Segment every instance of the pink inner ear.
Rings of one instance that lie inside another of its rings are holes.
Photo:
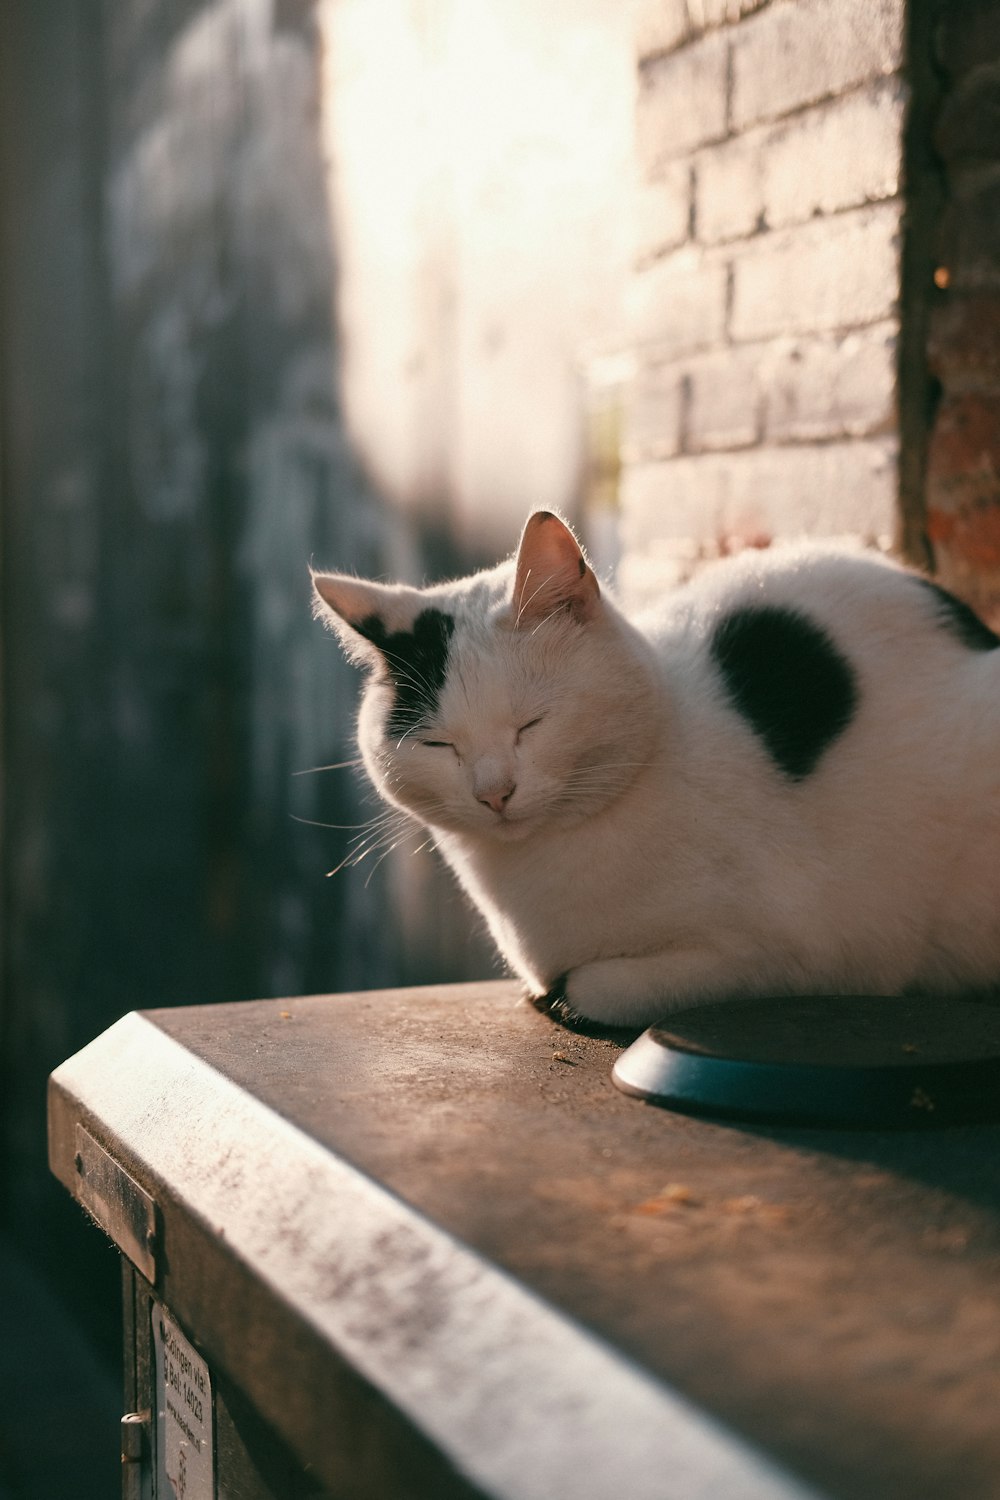
[[[367,616],[378,613],[381,599],[367,582],[346,575],[313,573],[313,581],[316,592],[329,608],[349,624],[355,624]]]
[[[341,621],[351,627],[357,627],[373,616],[381,620],[389,632],[409,629],[420,610],[425,607],[421,591],[401,585],[386,585],[348,575],[312,573],[315,594],[332,614],[333,622]]]
[[[516,627],[529,622],[536,623],[561,608],[568,608],[579,621],[587,621],[595,613],[600,595],[598,583],[571,531],[559,518],[549,512],[539,512],[528,519],[520,544],[517,561],[513,599]]]

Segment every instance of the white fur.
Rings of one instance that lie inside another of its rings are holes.
[[[393,689],[376,675],[365,694],[358,733],[365,764],[381,794],[434,831],[437,846],[484,917],[502,954],[531,990],[541,994],[564,973],[570,1007],[593,1020],[640,1025],[687,1003],[755,993],[891,993],[914,987],[947,991],[1000,981],[1000,652],[972,652],[943,627],[931,596],[902,569],[875,557],[810,545],[745,554],[708,570],[635,626],[604,596],[582,621],[566,608],[518,625],[512,565],[417,596],[457,616],[436,720],[397,742],[383,733]],[[778,771],[757,736],[730,703],[708,650],[712,624],[734,604],[764,600],[796,607],[821,626],[854,668],[860,695],[855,718],[807,777],[795,782]]]

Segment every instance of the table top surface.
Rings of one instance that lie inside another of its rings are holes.
[[[584,1326],[820,1493],[857,1499],[1000,1496],[1000,1125],[906,1131],[835,1131],[735,1125],[676,1114],[621,1094],[609,1077],[621,1043],[566,1031],[522,1002],[517,986],[503,982],[142,1012],[129,1057],[97,1049],[87,1067],[71,1059],[63,1087],[120,1104],[121,1083],[93,1088],[87,1079],[141,1064],[161,1044],[265,1116],[287,1122],[332,1159],[348,1164],[529,1292]],[[168,1089],[157,1103],[136,1101],[122,1131],[139,1135],[170,1106]],[[184,1149],[211,1159],[213,1142],[200,1126]],[[96,1119],[93,1101],[76,1117]]]
[[[1000,1495],[1000,1125],[876,1133],[749,1128],[686,1117],[622,1096],[609,1081],[618,1043],[566,1032],[522,1003],[515,985],[487,984],[147,1012],[156,1026],[484,1256],[624,1350],[802,1475],[835,1495]]]

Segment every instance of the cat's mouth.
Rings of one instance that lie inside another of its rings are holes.
[[[505,841],[513,841],[526,836],[534,821],[531,815],[518,810],[512,811],[505,808],[498,811],[493,811],[490,817],[481,825],[485,830]]]

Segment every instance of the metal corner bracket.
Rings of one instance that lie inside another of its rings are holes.
[[[81,1124],[76,1124],[74,1165],[76,1170],[75,1196],[150,1284],[155,1284],[158,1245],[156,1204],[154,1200]]]

